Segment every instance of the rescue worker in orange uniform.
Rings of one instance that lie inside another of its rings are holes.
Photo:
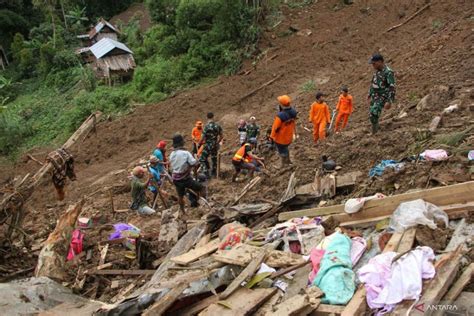
[[[330,121],[330,116],[329,109],[328,105],[324,101],[324,94],[319,91],[316,95],[316,101],[311,105],[309,113],[309,120],[313,125],[313,137],[315,144],[319,140],[324,140],[326,137],[326,128]]]
[[[241,146],[232,159],[232,164],[234,165],[235,171],[232,178],[232,182],[235,182],[242,169],[249,170],[249,177],[253,177],[254,172],[259,170],[261,166],[264,166],[263,160],[264,159],[252,154],[252,146],[250,143],[246,143]]]
[[[280,104],[279,111],[274,119],[270,136],[277,148],[277,150],[281,158],[281,165],[282,169],[285,165],[291,164],[290,156],[289,151],[289,146],[292,142],[295,136],[295,133],[297,113],[295,109],[290,105],[291,101],[290,96],[284,95],[277,98]]]
[[[336,109],[338,113],[336,118],[335,125],[335,129],[336,133],[339,132],[346,127],[349,117],[353,111],[353,98],[348,92],[348,86],[343,86],[341,90],[342,92],[339,98]],[[342,124],[340,124],[342,120]]]
[[[193,148],[192,152],[193,154],[197,154],[199,146],[199,144],[202,138],[203,125],[202,121],[197,121],[194,128],[193,127],[192,132],[191,137],[192,135]]]

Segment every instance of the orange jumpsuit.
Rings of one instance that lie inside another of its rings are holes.
[[[337,112],[338,112],[335,123],[335,130],[338,131],[345,128],[347,124],[350,114],[352,114],[353,110],[353,98],[349,93],[346,97],[341,94],[339,97],[339,100],[337,106]],[[342,126],[340,126],[340,125],[342,119]]]
[[[330,116],[329,109],[328,105],[324,102],[320,103],[314,102],[311,106],[309,114],[309,119],[313,125],[313,138],[316,143],[319,139],[323,140],[326,136],[326,126],[330,121]]]

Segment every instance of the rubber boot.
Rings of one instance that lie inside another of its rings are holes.
[[[288,157],[285,157],[286,161],[287,166],[288,165],[292,165],[292,160],[291,162],[290,156],[286,156]]]
[[[279,168],[281,169],[285,167],[287,163],[287,157],[280,156],[280,164]]]
[[[377,123],[373,124],[375,123],[372,123],[372,133],[373,135],[377,133],[379,129],[379,124]]]

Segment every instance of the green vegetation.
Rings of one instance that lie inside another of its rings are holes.
[[[316,90],[316,84],[314,80],[310,79],[303,84],[300,89],[303,92],[312,92]]]
[[[259,25],[270,10],[268,6],[278,5],[278,0],[268,1],[267,7],[259,7],[254,1],[204,0],[146,0],[154,25],[145,32],[141,32],[137,21],[133,19],[128,25],[119,25],[122,32],[120,40],[132,49],[137,65],[133,80],[121,85],[110,87],[98,82],[91,70],[74,54],[74,49],[81,46],[75,35],[87,33],[87,26],[95,23],[99,17],[109,18],[128,7],[133,0],[72,0],[66,1],[34,0],[16,1],[0,0],[0,27],[2,31],[0,42],[7,51],[12,65],[0,74],[0,155],[10,155],[38,145],[59,144],[67,138],[91,112],[99,110],[114,116],[128,113],[133,103],[149,103],[158,102],[177,90],[192,86],[222,73],[231,74],[238,70],[244,58],[249,58],[255,54],[260,32]]]

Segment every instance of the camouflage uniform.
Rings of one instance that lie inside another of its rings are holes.
[[[220,125],[214,122],[210,122],[203,128],[204,147],[199,160],[201,167],[201,172],[209,177],[209,170],[210,168],[208,158],[210,154],[212,163],[212,175],[216,175],[217,171],[217,156],[219,148],[219,139],[222,134],[222,129]]]
[[[248,142],[251,138],[255,138],[257,139],[259,135],[260,131],[260,129],[259,125],[255,124],[251,124],[247,125],[247,140]]]
[[[382,110],[386,102],[393,103],[395,99],[395,79],[394,74],[392,69],[385,65],[383,69],[375,72],[372,79],[371,84],[369,91],[370,105],[370,120],[375,132],[378,128],[379,120]]]

